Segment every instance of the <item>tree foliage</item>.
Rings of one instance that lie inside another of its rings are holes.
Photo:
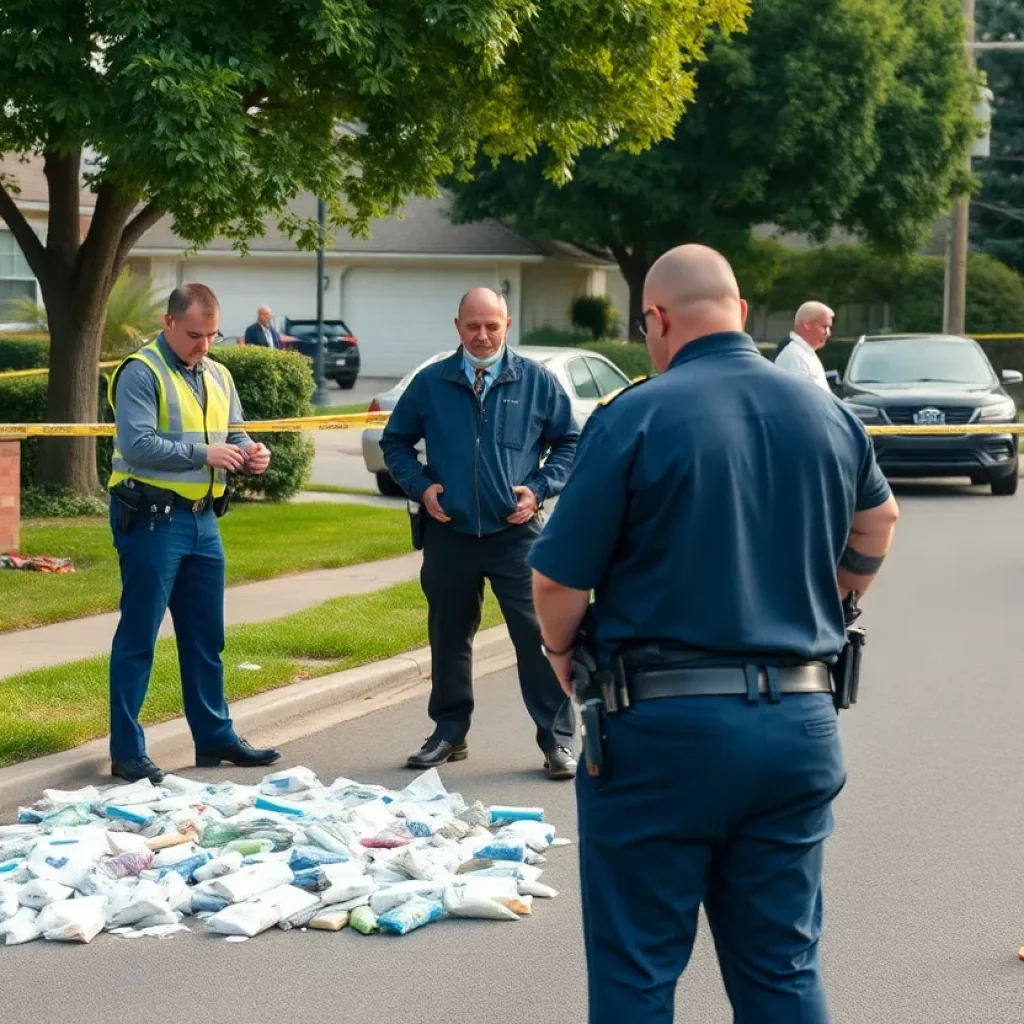
[[[560,181],[582,147],[611,144],[636,152],[670,133],[694,89],[694,70],[712,30],[741,30],[750,0],[276,0],[176,0],[3,0],[0,11],[0,154],[43,157],[49,191],[49,221],[44,243],[33,231],[16,206],[17,173],[0,182],[0,210],[40,283],[53,340],[47,418],[61,422],[95,418],[96,400],[88,383],[95,374],[104,306],[134,244],[165,213],[180,236],[200,245],[221,234],[243,242],[262,233],[267,214],[276,214],[301,245],[313,245],[316,227],[288,211],[295,195],[306,190],[328,199],[332,223],[363,231],[370,218],[395,210],[410,193],[432,194],[437,177],[471,166],[478,152],[527,158],[542,150],[545,174]],[[87,442],[53,439],[40,452],[40,479],[83,489],[95,484]],[[97,196],[95,210],[84,236],[79,215],[79,181],[82,174]]]
[[[544,155],[520,162],[480,163],[473,181],[459,183],[454,215],[460,221],[500,215],[526,230],[604,249],[613,253],[631,289],[631,320],[640,312],[640,289],[646,269],[663,250],[682,242],[706,242],[741,257],[752,226],[767,222],[821,241],[837,228],[861,235],[892,251],[908,251],[920,243],[954,196],[968,187],[963,157],[974,135],[973,85],[965,63],[960,0],[762,0],[755,7],[745,34],[714,41],[697,75],[697,98],[670,138],[638,156],[609,148],[584,151],[569,185],[558,188],[543,175]]]
[[[980,192],[971,205],[972,241],[976,247],[1024,273],[1024,54],[1016,52],[984,52],[978,54],[978,64],[994,94],[990,158],[976,160],[975,166],[982,183]],[[999,40],[1024,39],[1024,6],[1017,0],[978,0],[976,11],[977,38]]]

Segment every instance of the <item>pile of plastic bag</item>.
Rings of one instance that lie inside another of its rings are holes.
[[[73,791],[45,790],[43,800],[19,811],[17,824],[0,826],[0,944],[15,945],[38,939],[89,942],[103,931],[126,938],[167,936],[186,929],[185,918],[204,922],[206,928],[239,942],[272,928],[338,931],[347,926],[363,934],[403,934],[446,917],[512,921],[531,914],[534,898],[552,898],[558,893],[540,881],[546,850],[562,844],[540,808],[473,805],[445,790],[435,770],[423,774],[400,792],[341,778],[325,786],[310,769],[299,767],[267,775],[256,787],[228,781],[208,784],[169,774],[158,787],[148,782]]]

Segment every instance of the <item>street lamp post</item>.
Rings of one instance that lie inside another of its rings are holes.
[[[969,249],[969,232],[970,198],[964,195],[953,208],[947,245],[943,319],[944,333],[964,334],[966,329],[967,258]],[[976,66],[975,57],[976,52],[1003,52],[1024,53],[1024,41],[990,41],[976,42],[975,37],[975,0],[962,0],[962,8],[967,30],[967,47],[968,59],[972,73]],[[973,173],[972,155],[988,156],[987,144],[973,146],[967,157],[967,174]]]
[[[317,338],[314,359],[314,377],[316,386],[312,403],[320,408],[330,405],[324,374],[325,345],[324,328],[324,274],[326,206],[324,200],[318,199],[318,239],[317,262]]]

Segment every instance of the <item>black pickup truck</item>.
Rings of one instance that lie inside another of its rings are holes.
[[[354,388],[360,369],[360,356],[357,339],[344,321],[339,319],[329,320],[323,321],[325,343],[323,373],[326,379],[335,380],[343,390]],[[318,328],[316,319],[297,319],[285,318],[281,334],[283,343],[286,349],[298,352],[307,357],[314,366]]]

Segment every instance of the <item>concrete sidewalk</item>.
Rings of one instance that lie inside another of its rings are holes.
[[[228,588],[225,595],[225,622],[230,625],[262,621],[304,610],[335,597],[368,593],[402,582],[417,578],[422,558],[420,553],[414,552],[409,555],[335,569],[311,571]],[[36,628],[0,634],[0,678],[108,653],[119,618],[118,611]],[[161,629],[161,636],[173,635],[173,627],[168,613]]]

